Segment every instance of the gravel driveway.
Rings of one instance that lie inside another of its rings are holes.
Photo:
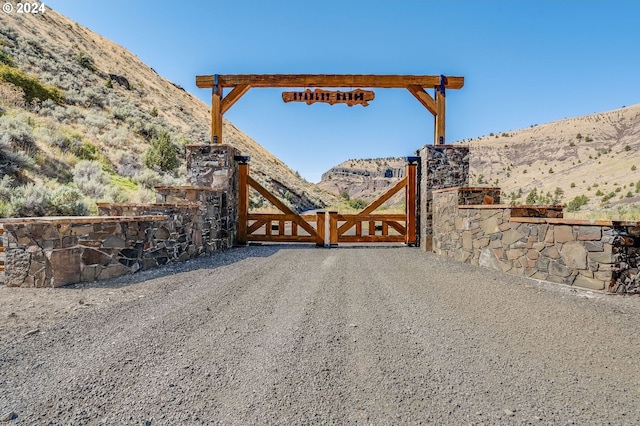
[[[287,424],[640,424],[640,333],[640,299],[589,293],[469,266],[406,247],[346,247],[319,249],[308,246],[264,246],[243,247],[216,256],[87,286],[52,290],[3,289],[8,299],[0,300],[0,415],[7,424],[107,424],[112,425]],[[36,322],[19,309],[38,290],[49,302],[74,303],[75,308],[53,310]]]

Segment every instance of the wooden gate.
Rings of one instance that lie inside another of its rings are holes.
[[[249,164],[244,161],[239,164],[238,198],[239,196],[237,240],[239,244],[245,244],[250,241],[277,242],[310,242],[320,246],[325,246],[325,212],[308,215],[297,214],[261,185],[249,175]],[[277,208],[281,212],[264,214],[249,213],[249,187],[254,189]]]
[[[318,212],[314,214],[297,214],[249,175],[249,165],[246,159],[239,164],[239,194],[237,241],[241,245],[251,241],[270,242],[307,242],[314,243],[318,246],[335,245],[339,243],[356,242],[380,243],[385,242],[399,242],[415,246],[417,233],[416,218],[416,202],[417,188],[416,169],[418,157],[408,157],[405,177],[357,214],[340,214],[336,212],[329,212],[329,241],[325,241],[325,212]],[[249,188],[253,188],[278,209],[281,213],[249,213]],[[405,213],[374,213],[376,209],[402,190],[405,190]]]
[[[418,157],[409,157],[404,178],[357,214],[340,214],[336,212],[329,212],[329,244],[335,245],[341,242],[366,242],[370,243],[393,242],[401,242],[410,245],[416,245],[416,202],[417,188],[416,169]],[[403,190],[405,191],[405,212],[400,214],[373,213],[377,208],[381,206],[394,195]]]

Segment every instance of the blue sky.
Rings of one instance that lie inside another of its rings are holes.
[[[199,0],[48,0],[45,4],[94,31],[122,45],[162,75],[210,104],[210,90],[196,88],[195,75],[256,73],[399,74],[452,75],[465,77],[465,88],[447,91],[447,143],[585,114],[610,110],[640,102],[640,1],[632,0],[449,0],[445,1],[315,0]],[[433,142],[433,118],[408,91],[401,89],[376,89],[376,98],[368,107],[339,105],[282,103],[280,89],[252,89],[224,116],[310,181],[318,181],[322,172],[346,159],[412,155],[417,148]]]

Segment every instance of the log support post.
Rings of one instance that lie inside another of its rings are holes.
[[[419,160],[419,157],[407,157],[406,174],[407,178],[406,191],[406,238],[405,243],[412,246],[416,244],[417,238],[417,227],[416,214],[417,210],[416,206],[417,190],[417,164]]]
[[[219,81],[219,77],[216,73],[214,77],[214,83],[212,89],[212,97],[211,118],[212,122],[211,135],[211,144],[222,144],[222,127],[223,117],[222,106],[223,88]]]
[[[325,211],[320,211],[316,213],[316,226],[317,224],[316,231],[316,246],[321,247],[325,246]]]
[[[445,138],[445,119],[446,77],[442,75],[440,77],[440,85],[436,89],[435,97],[436,109],[436,113],[434,117],[435,124],[434,125],[435,136],[434,145],[443,145],[446,143]]]
[[[330,246],[337,246],[338,242],[338,228],[337,224],[338,224],[337,218],[338,212],[332,210],[329,214],[329,242]]]
[[[239,161],[238,170],[238,212],[237,235],[237,245],[247,245],[248,218],[249,204],[248,175],[249,177],[249,157],[240,156],[235,160]],[[271,224],[266,224],[268,228]]]

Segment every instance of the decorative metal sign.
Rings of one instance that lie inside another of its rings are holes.
[[[309,105],[318,102],[328,103],[331,105],[338,103],[345,103],[350,107],[357,104],[363,105],[364,107],[368,106],[368,101],[373,101],[376,94],[372,91],[358,89],[346,92],[338,91],[331,91],[320,89],[312,90],[308,89],[304,91],[290,92],[283,92],[282,97],[284,102],[305,102]]]

